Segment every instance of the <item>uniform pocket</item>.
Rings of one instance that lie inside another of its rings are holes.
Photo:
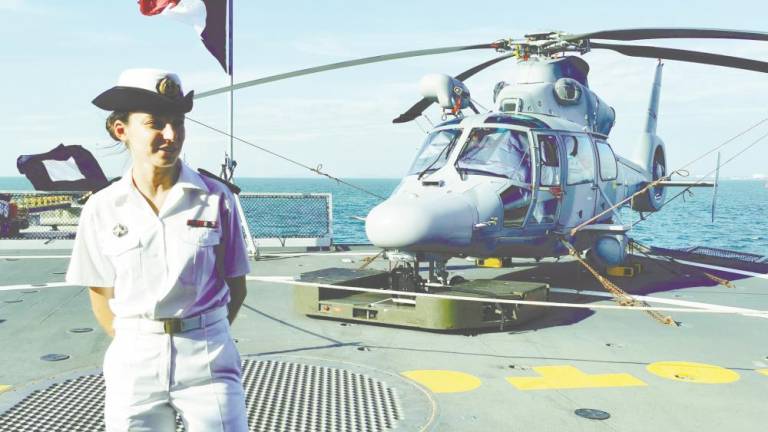
[[[195,286],[199,288],[209,279],[215,270],[215,246],[219,244],[221,240],[221,234],[220,230],[201,228],[190,228],[183,237],[183,239],[192,254],[180,276],[180,280],[183,284]]]
[[[103,363],[103,376],[108,387],[117,388],[129,386],[128,388],[132,387],[131,373],[132,369],[132,354],[135,350],[135,335],[129,332],[124,334],[118,331],[105,352]],[[124,387],[123,391],[127,391]]]
[[[241,359],[237,348],[230,334],[228,321],[225,319],[207,328],[206,335],[211,377],[215,380],[240,380],[241,372]]]
[[[125,235],[121,237],[114,236],[112,237],[105,236],[103,243],[103,253],[108,256],[118,256],[137,248],[141,245],[138,236],[130,235]]]
[[[139,237],[132,234],[128,234],[120,237],[105,235],[102,241],[103,248],[102,251],[114,268],[116,281],[120,281],[139,280],[142,273],[142,268],[140,248],[141,244]]]
[[[203,247],[215,246],[220,243],[221,237],[221,230],[205,228],[189,228],[185,234],[184,239],[186,242]]]

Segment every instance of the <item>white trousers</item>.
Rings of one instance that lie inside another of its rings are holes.
[[[187,432],[244,432],[248,431],[244,392],[241,381],[240,356],[230,335],[228,319],[223,319],[206,327],[173,335],[143,332],[132,328],[123,328],[116,324],[116,335],[105,355],[103,368],[106,385],[105,420],[107,432],[145,432],[175,432],[175,414],[180,413]]]

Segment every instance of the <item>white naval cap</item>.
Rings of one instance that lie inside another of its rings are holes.
[[[193,91],[184,96],[182,91],[181,80],[177,74],[159,69],[142,68],[123,70],[118,79],[117,85],[102,93],[93,100],[94,105],[105,110],[130,112],[137,111],[188,113],[192,108]]]

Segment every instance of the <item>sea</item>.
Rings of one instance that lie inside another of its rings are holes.
[[[721,180],[717,192],[714,223],[711,218],[713,190],[708,188],[693,189],[666,204],[662,211],[646,215],[644,220],[640,219],[639,214],[626,208],[621,211],[622,223],[634,226],[628,235],[643,244],[669,248],[684,248],[704,246],[768,256],[768,185],[765,181],[749,180]],[[332,193],[333,223],[333,243],[338,244],[369,244],[361,218],[365,217],[372,208],[383,200],[377,196],[388,197],[398,184],[400,179],[343,179],[359,189],[325,178],[237,178],[237,184],[246,192],[299,193]],[[0,191],[15,190],[33,190],[31,184],[24,177],[0,177]],[[680,192],[682,188],[670,188],[667,194],[668,199]]]

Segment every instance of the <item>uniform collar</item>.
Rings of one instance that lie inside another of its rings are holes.
[[[210,192],[209,188],[202,179],[200,175],[189,167],[185,162],[180,160],[180,170],[179,177],[172,188],[195,189],[205,192]],[[127,197],[132,191],[136,189],[133,184],[132,173],[132,165],[126,171],[120,180],[116,182],[116,194],[115,198],[119,199]]]
[[[209,189],[206,184],[202,180],[200,175],[189,167],[185,162],[180,160],[179,162],[181,167],[179,177],[176,183],[179,187],[190,189],[197,189],[201,190],[205,192],[209,192]]]

